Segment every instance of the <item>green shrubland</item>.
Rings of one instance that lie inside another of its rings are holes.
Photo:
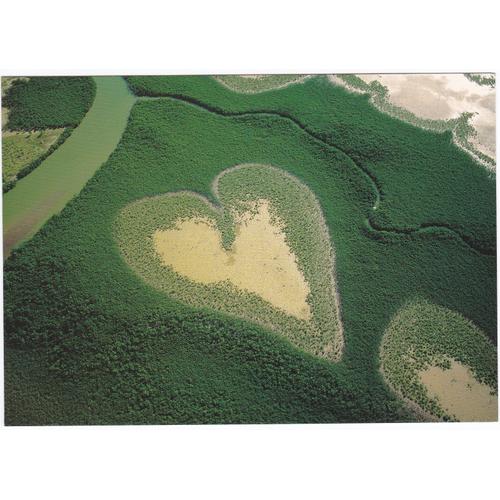
[[[490,88],[495,88],[496,84],[496,79],[494,74],[467,73],[464,75],[470,80],[478,84],[478,85],[487,86],[492,87]]]
[[[95,96],[95,83],[91,77],[33,77],[18,79],[10,79],[6,82],[2,82],[6,87],[2,105],[8,108],[8,121],[4,126],[2,154],[3,158],[3,193],[15,187],[16,181],[26,176],[36,168],[71,135],[71,133],[84,117],[91,105]]]
[[[379,349],[384,331],[399,308],[417,297],[458,312],[478,326],[491,340],[496,341],[495,185],[489,174],[452,143],[450,135],[424,131],[384,115],[372,107],[365,96],[353,95],[321,78],[309,78],[302,84],[254,95],[235,94],[208,77],[133,78],[129,79],[136,92],[173,95],[177,98],[146,99],[136,102],[120,144],[105,164],[61,214],[52,218],[34,238],[13,252],[4,265],[5,314],[6,420],[8,424],[63,423],[359,422],[408,420],[413,418],[385,383],[379,369]],[[187,189],[216,202],[211,187],[214,177],[230,167],[246,163],[271,164],[294,175],[314,193],[323,214],[335,252],[337,286],[340,293],[345,344],[341,362],[334,363],[311,356],[262,326],[205,309],[190,307],[149,285],[126,264],[112,230],[122,210],[134,201]]]
[[[283,75],[259,75],[255,78],[236,75],[224,75],[216,76],[215,78],[231,90],[244,93],[257,93],[283,87],[292,83],[299,82],[304,79],[305,75],[292,75],[287,74]]]
[[[381,349],[381,367],[388,382],[397,393],[407,400],[418,405],[424,412],[440,419],[448,420],[452,418],[428,392],[419,379],[419,372],[431,366],[446,366],[451,358],[469,367],[478,381],[489,386],[497,394],[497,357],[496,348],[480,329],[461,315],[453,311],[421,300],[417,300],[406,305],[394,316],[383,338]]]
[[[226,89],[212,77],[129,77],[128,81],[133,91],[142,96],[176,96],[202,105],[223,115],[260,112],[269,112],[292,118],[307,131],[343,152],[374,182],[379,191],[381,202],[371,216],[373,223],[379,227],[398,230],[414,229],[423,226],[443,224],[458,232],[484,250],[494,253],[496,236],[494,226],[488,223],[495,218],[495,183],[490,172],[482,168],[453,142],[451,130],[441,132],[425,130],[381,113],[370,102],[370,94],[353,94],[338,86],[333,85],[324,75],[306,79],[302,84],[260,94],[237,94]]]
[[[47,130],[32,132],[20,132],[4,134],[2,140],[3,171],[2,173],[4,182],[16,177],[25,165],[32,162],[48,150],[58,139],[62,132],[61,128],[53,130]]]
[[[32,77],[27,80],[14,80],[3,99],[3,105],[9,109],[9,117],[7,126],[9,130],[37,130],[51,128],[76,127],[90,108],[95,95],[95,84],[91,77]]]
[[[469,122],[474,114],[465,112],[458,117],[445,120],[421,118],[408,110],[392,103],[388,95],[389,89],[376,80],[368,83],[354,74],[347,74],[345,75],[337,75],[349,88],[369,95],[375,107],[383,112],[388,114],[405,122],[425,129],[437,132],[448,132],[452,134],[454,141],[475,158],[488,168],[495,168],[495,161],[478,149],[471,140],[477,133],[474,128]],[[470,79],[479,83],[480,80],[474,78],[466,75]]]
[[[54,151],[68,138],[72,131],[69,127],[65,129],[48,129],[23,133],[19,132],[4,134],[2,140],[3,169],[2,173],[3,191],[6,192],[13,188],[16,182],[30,173],[36,168]]]
[[[269,166],[257,165],[244,165],[222,172],[212,190],[217,197],[217,206],[209,204],[206,199],[187,192],[169,194],[140,200],[125,207],[118,217],[115,232],[119,245],[127,263],[150,284],[182,302],[199,307],[210,308],[248,319],[282,335],[299,348],[314,355],[337,361],[340,356],[343,342],[334,279],[334,259],[330,241],[320,209],[312,193],[291,176]],[[227,283],[207,284],[197,283],[179,275],[172,269],[163,265],[155,250],[152,238],[154,231],[174,228],[178,220],[202,217],[212,221],[221,232],[223,241],[229,249],[234,238],[234,217],[248,210],[248,202],[255,202],[261,199],[269,200],[272,214],[285,224],[283,229],[289,247],[297,259],[297,263],[310,289],[309,304],[313,317],[307,321],[298,319],[278,310],[256,295],[243,292]]]

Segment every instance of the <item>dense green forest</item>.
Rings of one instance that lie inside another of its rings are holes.
[[[451,133],[431,133],[385,115],[370,105],[368,95],[351,94],[332,84],[323,76],[308,79],[285,88],[260,94],[241,94],[230,92],[212,77],[129,77],[128,81],[135,93],[144,96],[173,96],[203,105],[207,108],[225,115],[235,115],[243,113],[268,112],[291,118],[312,134],[345,153],[375,182],[382,201],[370,218],[378,228],[387,228],[402,231],[432,224],[450,226],[483,250],[494,254],[496,234],[492,222],[495,217],[494,193],[496,184],[491,181],[491,174],[485,169],[471,167],[474,163],[469,156],[453,144]]]
[[[126,206],[121,212],[115,224],[115,233],[118,243],[126,261],[146,282],[180,301],[195,306],[209,307],[259,324],[290,340],[293,345],[306,352],[338,362],[341,353],[343,340],[337,310],[334,276],[334,256],[320,209],[312,193],[290,175],[269,166],[246,164],[222,172],[212,187],[212,194],[223,208],[213,205],[194,193],[168,193],[163,196],[149,197]],[[248,211],[248,201],[268,200],[274,216],[285,222],[284,229],[289,247],[293,253],[309,287],[308,302],[312,316],[307,319],[284,313],[255,294],[250,295],[223,283],[216,286],[196,283],[180,275],[155,258],[156,252],[151,236],[157,230],[175,227],[177,221],[201,216],[214,222],[221,233],[221,239],[229,251],[235,239],[235,219],[239,213]]]
[[[489,174],[452,143],[450,135],[420,130],[377,112],[363,95],[353,95],[319,77],[263,94],[237,95],[209,77],[132,77],[128,80],[136,94],[172,96],[159,99],[140,99],[133,108],[123,138],[112,156],[61,214],[52,218],[33,239],[14,252],[5,263],[6,420],[8,424],[287,422],[353,422],[410,420],[414,418],[385,384],[379,371],[379,346],[390,320],[402,305],[418,296],[464,315],[496,341],[495,183]],[[337,285],[340,293],[345,345],[342,361],[336,364],[308,355],[261,327],[208,310],[191,308],[148,286],[125,264],[112,231],[121,209],[134,200],[175,191],[190,190],[214,200],[210,185],[219,172],[241,163],[261,163],[289,171],[312,190],[321,206],[336,254]]]
[[[7,192],[14,187],[17,181],[32,172],[70,136],[73,130],[81,121],[91,106],[95,96],[95,81],[90,77],[32,77],[28,79],[19,79],[12,82],[4,96],[2,105],[8,108],[8,119],[5,129],[11,132],[3,136],[3,176],[3,192]],[[50,134],[56,131],[53,129],[59,129],[57,139],[48,145],[38,139],[42,133]]]
[[[3,105],[9,108],[8,130],[37,130],[49,128],[74,127],[78,125],[90,107],[95,95],[95,83],[91,77],[33,77],[27,80],[15,80],[7,92],[3,100]]]
[[[456,312],[426,302],[421,299],[404,305],[393,318],[384,335],[381,346],[381,358],[382,370],[387,381],[403,397],[417,403],[419,408],[432,417],[448,420],[452,418],[436,399],[431,397],[419,378],[419,374],[431,365],[450,369],[450,360],[461,362],[473,372],[475,379],[488,386],[491,391],[497,394],[497,353],[488,339],[474,324]]]

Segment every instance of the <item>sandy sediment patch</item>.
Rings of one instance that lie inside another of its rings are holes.
[[[235,92],[251,94],[280,89],[296,83],[300,83],[313,75],[280,75],[257,74],[253,75],[216,75],[212,77],[227,88]]]
[[[424,384],[431,396],[436,398],[444,409],[458,420],[463,421],[498,421],[498,397],[492,393],[491,389],[488,385],[480,383],[473,375],[470,369],[465,365],[450,359],[450,369],[444,369],[438,366],[431,366],[423,370],[419,374],[420,381]]]
[[[382,376],[390,388],[414,411],[418,418],[429,421],[438,420],[485,421],[497,420],[497,355],[495,346],[479,328],[459,313],[417,298],[416,300],[405,305],[393,316],[383,336],[380,352]]]
[[[163,231],[156,231],[153,238],[155,247],[164,264],[172,267],[174,271],[192,280],[205,284],[229,281],[238,288],[256,294],[274,306],[299,319],[310,320],[311,312],[307,299],[310,292],[309,287],[297,265],[295,257],[289,249],[283,232],[275,220],[271,220],[268,200],[260,200],[257,206],[239,216],[236,220],[236,236],[230,251],[223,248],[220,233],[210,220],[201,218],[179,221],[174,229]]]
[[[243,164],[231,167],[217,174],[212,184],[215,203],[197,193],[186,191],[168,193],[135,201],[124,207],[116,221],[114,232],[124,259],[144,281],[178,301],[192,307],[201,307],[253,322],[287,339],[298,348],[311,354],[334,361],[339,360],[343,349],[343,332],[339,296],[336,284],[334,251],[319,203],[309,188],[287,172],[269,165]]]

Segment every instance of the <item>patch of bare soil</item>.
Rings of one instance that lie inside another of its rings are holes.
[[[431,395],[437,399],[444,410],[461,421],[498,421],[498,397],[491,393],[490,387],[477,381],[468,367],[451,359],[451,368],[446,369],[436,366],[432,366],[419,373],[420,379]]]
[[[472,141],[479,150],[492,158],[496,158],[495,103],[495,88],[480,85],[468,79],[462,74],[359,74],[358,77],[368,83],[376,80],[389,89],[388,99],[392,103],[409,111],[422,118],[445,120],[458,117],[465,112],[475,113],[471,121],[478,135]]]
[[[309,320],[312,314],[307,299],[310,289],[297,265],[295,257],[288,246],[283,231],[271,218],[268,200],[260,200],[258,204],[237,219],[236,236],[230,252],[223,248],[219,232],[209,220],[200,218],[178,221],[176,228],[164,231],[156,231],[153,237],[156,251],[160,256],[164,265],[171,266],[174,271],[194,281],[207,284],[228,281],[242,290],[256,294],[277,308],[301,320]]]

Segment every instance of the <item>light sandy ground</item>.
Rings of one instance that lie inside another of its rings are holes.
[[[492,394],[489,386],[480,383],[476,380],[468,367],[451,359],[451,368],[444,370],[440,367],[434,366],[428,368],[419,374],[421,380],[431,395],[438,399],[443,409],[448,413],[455,416],[459,421],[496,421],[498,417],[498,397]]]
[[[212,77],[225,87],[233,91],[246,94],[254,94],[280,89],[302,82],[314,75],[275,75],[261,74],[249,75],[230,75],[214,76]],[[238,81],[238,79],[250,81],[264,81],[265,85],[259,89],[259,87],[255,88],[243,86]],[[272,79],[275,77],[288,77],[281,81],[275,81],[270,84],[268,79]]]
[[[1,126],[3,130],[6,126],[8,122],[8,118],[9,112],[8,108],[2,106],[1,111]]]
[[[359,77],[368,83],[376,80],[389,89],[389,100],[394,104],[408,110],[421,118],[445,120],[458,117],[464,112],[471,112],[475,114],[470,122],[477,131],[477,137],[472,141],[478,150],[492,158],[496,159],[495,142],[495,89],[487,86],[482,86],[468,79],[462,74],[360,74]]]
[[[237,219],[236,236],[231,250],[227,251],[222,247],[220,233],[208,219],[197,218],[179,221],[176,228],[164,231],[156,231],[153,238],[155,247],[164,264],[170,266],[178,273],[194,281],[207,284],[228,281],[240,289],[254,293],[286,313],[302,320],[310,320],[311,312],[307,299],[310,289],[298,267],[294,256],[287,245],[283,231],[271,218],[268,200],[260,200],[256,206]]]
[[[41,131],[23,132],[25,131],[2,131],[2,138],[3,180],[13,180],[21,169],[32,162],[46,152],[58,139],[65,129],[61,128],[59,129],[45,129]]]

